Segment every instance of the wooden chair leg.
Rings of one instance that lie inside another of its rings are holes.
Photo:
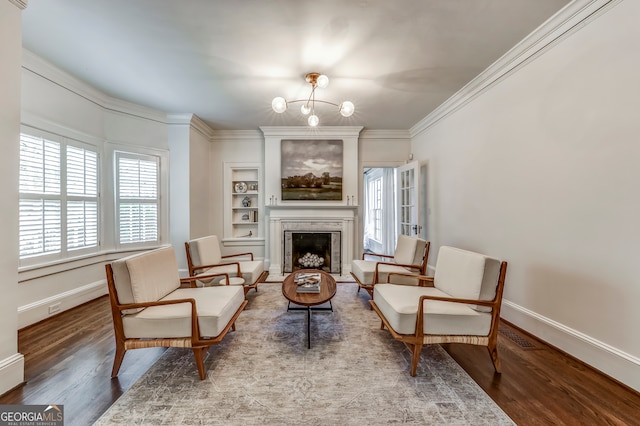
[[[384,321],[381,320],[380,330],[384,330]]]
[[[498,356],[497,345],[492,345],[490,344],[487,348],[493,364],[496,373],[501,373],[501,366],[500,361]]]
[[[113,378],[117,376],[123,360],[126,351],[123,344],[120,344],[116,342],[116,346],[111,376]]]
[[[422,348],[423,345],[421,343],[417,343],[413,345],[412,351],[412,355],[410,373],[411,376],[414,377],[416,376],[417,368],[419,361]]]
[[[192,348],[200,380],[204,380],[205,378],[204,357],[206,353],[209,348],[207,347],[198,347],[196,348]]]

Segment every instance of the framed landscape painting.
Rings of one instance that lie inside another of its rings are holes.
[[[281,144],[281,185],[282,191],[281,200],[309,200],[342,201],[343,155],[343,140],[290,140],[282,139]]]

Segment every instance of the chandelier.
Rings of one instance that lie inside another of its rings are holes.
[[[309,125],[315,128],[319,123],[319,119],[315,112],[315,104],[320,103],[332,105],[337,107],[340,114],[345,117],[349,117],[355,112],[355,107],[353,103],[349,101],[345,101],[339,104],[328,101],[316,99],[315,94],[317,88],[327,88],[330,79],[325,75],[314,72],[306,74],[305,79],[311,86],[311,91],[307,99],[286,100],[282,97],[275,97],[272,102],[272,108],[277,113],[282,113],[286,111],[289,104],[300,102],[304,102],[301,107],[301,111],[303,115],[309,115],[307,120]]]

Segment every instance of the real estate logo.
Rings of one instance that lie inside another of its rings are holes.
[[[64,414],[63,405],[0,405],[0,426],[64,426]]]

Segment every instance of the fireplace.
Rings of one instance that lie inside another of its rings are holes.
[[[268,220],[269,252],[269,274],[274,277],[288,274],[301,267],[298,259],[294,265],[292,241],[293,243],[293,234],[302,234],[297,237],[305,248],[296,249],[300,252],[298,257],[307,253],[314,254],[324,259],[322,269],[334,275],[349,274],[355,238],[354,225],[354,212],[352,208],[347,209],[327,208],[296,208],[270,207]],[[318,249],[312,244],[323,241],[330,244],[330,248]]]
[[[329,273],[341,274],[341,231],[293,230],[285,230],[284,235],[283,272],[288,273],[292,272],[298,269],[319,269]]]

